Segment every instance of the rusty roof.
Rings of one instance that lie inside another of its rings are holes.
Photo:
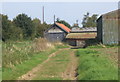
[[[89,39],[96,38],[97,34],[98,33],[69,33],[66,37],[66,39]]]
[[[68,27],[63,24],[59,23],[54,23],[57,25],[67,32],[69,33],[71,31]]]

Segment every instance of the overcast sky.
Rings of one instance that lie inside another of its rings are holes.
[[[8,15],[9,19],[11,20],[19,14],[24,13],[31,17],[32,19],[35,18],[39,18],[42,22],[42,6],[44,6],[45,10],[45,21],[50,24],[54,23],[53,22],[54,13],[55,14],[57,19],[57,17],[63,20],[65,20],[72,25],[73,25],[73,22],[74,24],[77,19],[79,21],[79,25],[81,26],[81,22],[83,18],[83,15],[87,13],[88,12],[91,14],[89,15],[96,14],[100,14],[98,15],[104,14],[111,11],[118,9],[118,2],[6,2],[2,3],[2,13]]]

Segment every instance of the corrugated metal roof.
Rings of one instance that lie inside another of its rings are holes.
[[[118,9],[113,11],[112,11],[101,15],[97,20],[98,21],[102,16],[103,18],[104,19],[119,19],[120,21],[120,9]]]
[[[73,30],[72,28],[71,32],[85,32],[86,30],[86,32],[90,31],[88,32],[92,31],[96,31],[97,33],[97,27],[87,27],[83,28],[75,29]]]
[[[98,33],[70,33],[65,37],[68,39],[87,39],[96,38],[97,34]]]
[[[68,27],[63,24],[59,23],[54,23],[57,25],[67,32],[69,33],[71,31]]]
[[[119,12],[120,12],[120,9],[114,10],[114,11],[111,11],[102,15],[111,15],[111,16],[116,13],[117,15],[120,14]],[[112,15],[111,15],[112,14]]]

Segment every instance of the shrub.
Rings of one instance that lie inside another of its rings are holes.
[[[35,39],[33,42],[33,46],[34,52],[44,51],[50,48],[54,48],[53,44],[47,41],[46,39],[42,38],[37,38],[39,39]]]

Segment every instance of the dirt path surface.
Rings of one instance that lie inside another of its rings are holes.
[[[70,63],[68,65],[66,70],[64,70],[66,71],[62,73],[63,80],[77,80],[77,74],[78,76],[77,72],[78,64],[78,59],[79,58],[75,57],[75,50],[73,50],[70,54]]]
[[[50,54],[47,60],[46,60],[41,64],[37,65],[37,66],[27,73],[18,78],[18,80],[34,80],[32,79],[37,80],[47,80],[45,79],[50,80],[48,79],[57,80],[57,79],[60,80],[58,79],[65,80],[76,80],[77,78],[76,79],[77,73],[76,71],[77,67],[77,61],[78,63],[77,59],[78,61],[77,56],[76,58],[74,54],[75,52],[76,51],[68,48],[62,48],[64,49],[60,49],[54,53]]]
[[[50,58],[54,56],[62,50],[63,49],[59,49],[59,50],[55,52],[50,55],[49,56],[47,60],[46,60],[42,63],[38,65],[30,71],[27,73],[18,78],[18,80],[32,80],[32,78],[33,78],[37,75],[35,73],[39,70],[40,70],[42,66],[50,60]]]

